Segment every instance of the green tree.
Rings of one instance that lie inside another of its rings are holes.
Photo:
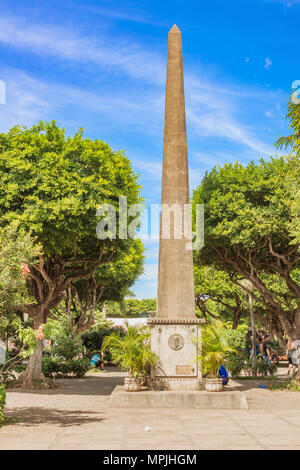
[[[221,319],[224,321],[232,320],[233,329],[236,329],[242,317],[248,318],[249,314],[248,309],[248,304],[245,297],[245,294],[240,287],[236,286],[230,279],[229,275],[225,271],[221,271],[209,266],[205,266],[194,263],[194,269],[196,304],[200,311],[201,315],[205,318]]]
[[[275,144],[277,148],[283,149],[281,148],[289,149],[297,158],[295,160],[294,170],[291,175],[290,184],[290,193],[293,195],[291,199],[292,201],[292,213],[293,217],[290,226],[290,231],[294,238],[295,239],[291,242],[300,244],[300,104],[294,104],[291,99],[288,104],[288,113],[286,117],[290,120],[290,125],[289,127],[292,131],[291,136],[279,138]]]
[[[34,243],[30,231],[26,231],[20,227],[19,223],[15,221],[4,227],[0,227],[0,316],[9,313],[13,313],[19,305],[33,300],[28,294],[26,284],[27,264],[36,261],[40,252],[40,246]]]
[[[6,134],[0,134],[0,226],[3,227],[16,219],[26,231],[31,230],[43,249],[38,263],[30,263],[27,281],[30,293],[34,296],[36,302],[22,303],[18,308],[32,317],[34,330],[45,323],[52,310],[61,303],[69,286],[79,280],[91,278],[101,266],[116,261],[133,241],[129,239],[99,239],[96,235],[96,227],[101,217],[96,217],[96,210],[100,205],[109,204],[116,208],[118,223],[118,204],[120,196],[127,196],[128,206],[140,202],[139,192],[140,188],[129,161],[122,152],[114,152],[101,140],[83,139],[83,130],[79,130],[73,137],[66,137],[64,129],[60,129],[54,121],[50,123],[41,123],[29,129],[16,126]],[[40,340],[36,353],[30,359],[23,386],[30,386],[33,380],[42,378],[41,366],[42,344]]]
[[[129,288],[133,285],[137,278],[143,273],[144,255],[143,245],[139,239],[135,239],[114,263],[110,263],[100,267],[91,278],[77,281],[69,286],[64,306],[59,306],[71,319],[71,325],[77,335],[88,329],[94,324],[96,309],[101,307],[105,301],[113,301],[119,304],[124,302],[124,297],[127,293]]]
[[[134,299],[126,299],[125,302],[126,316],[130,317],[147,316],[149,315],[149,312],[155,312],[156,308],[156,299],[140,299],[142,300]]]
[[[109,302],[107,306],[107,316],[112,317],[143,317],[151,315],[149,312],[155,312],[156,308],[156,299],[145,299],[137,300],[139,299],[129,298],[131,299],[126,298],[121,302]]]
[[[299,247],[298,243],[290,244],[295,240],[290,230],[292,218],[293,197],[289,187],[289,176],[294,174],[294,166],[298,161],[298,155],[293,155],[288,158],[273,158],[267,162],[261,160],[259,164],[251,162],[245,167],[238,163],[215,168],[203,178],[202,183],[194,193],[193,204],[203,203],[205,207],[205,246],[195,254],[195,263],[207,265],[226,272],[233,283],[249,292],[239,281],[247,278],[253,285],[252,295],[281,325],[289,336],[293,338],[300,337],[300,299],[299,276]],[[276,276],[284,285],[293,301],[286,305],[283,300],[266,280],[266,274]]]
[[[247,293],[244,289],[232,282],[227,272],[218,270],[213,267],[199,264],[196,259],[194,266],[195,284],[196,304],[199,309],[199,314],[207,319],[220,319],[227,322],[232,320],[232,328],[236,329],[240,322],[250,325],[249,301]],[[283,347],[285,345],[284,332],[281,324],[272,314],[263,303],[255,299],[253,303],[253,309],[256,320],[256,326],[267,330],[272,336],[276,336]],[[295,299],[291,294],[284,281],[275,275],[266,274],[262,274],[262,279],[271,291],[275,293],[277,297],[281,299],[282,308],[285,309],[287,316],[296,306]]]
[[[0,383],[14,381],[16,377],[10,370],[13,367],[20,361],[32,355],[38,346],[37,332],[33,330],[30,326],[24,324],[24,323],[17,315],[13,314],[11,319],[10,326],[13,329],[16,343],[18,344],[19,350],[17,354],[11,358],[6,361],[0,368]]]

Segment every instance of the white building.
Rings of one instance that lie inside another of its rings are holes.
[[[126,323],[128,323],[129,326],[134,326],[136,327],[148,325],[147,324],[148,317],[128,318],[113,318],[107,317],[106,319],[111,322],[116,326],[121,326],[126,327]]]

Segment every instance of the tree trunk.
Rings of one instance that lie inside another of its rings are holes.
[[[237,308],[234,313],[234,317],[232,329],[237,329],[237,328],[239,324],[242,313],[242,309],[238,308]]]
[[[34,387],[36,381],[44,381],[45,377],[42,372],[42,363],[43,341],[38,339],[38,346],[34,354],[30,356],[28,365],[22,380],[21,388],[25,389]]]
[[[275,334],[278,340],[280,347],[285,348],[286,346],[286,342],[283,335],[283,331],[282,331],[278,329],[276,329]]]
[[[297,372],[296,377],[295,376],[298,385],[300,385],[300,346],[298,346],[297,349],[297,360],[298,368]]]
[[[252,295],[253,294],[249,293],[249,307],[251,323],[252,331],[252,341],[253,361],[253,365],[252,369],[253,371],[253,375],[257,374],[256,373],[256,331],[254,315],[253,310],[253,302]]]

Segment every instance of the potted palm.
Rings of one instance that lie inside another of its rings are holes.
[[[150,350],[150,334],[149,330],[144,328],[140,329],[127,325],[127,332],[125,336],[121,336],[120,332],[114,332],[103,340],[102,351],[109,349],[113,362],[120,366],[123,370],[128,371],[129,377],[125,378],[124,387],[126,391],[140,391],[147,376],[150,366],[154,366],[158,361],[158,357]]]
[[[196,358],[197,362],[201,361],[202,365],[202,370],[205,376],[205,389],[208,391],[219,392],[223,390],[223,380],[219,376],[219,370],[221,365],[224,364],[227,353],[237,352],[228,344],[228,336],[222,322],[221,321],[217,321],[212,324],[206,325],[202,330],[202,354]]]

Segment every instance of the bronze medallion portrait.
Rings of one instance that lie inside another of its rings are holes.
[[[171,349],[176,350],[181,350],[184,345],[184,341],[183,337],[179,334],[174,334],[172,335],[171,335],[168,341],[168,343]]]

